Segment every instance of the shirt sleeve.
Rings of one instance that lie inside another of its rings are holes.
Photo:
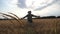
[[[33,17],[39,17],[37,16],[32,14]]]

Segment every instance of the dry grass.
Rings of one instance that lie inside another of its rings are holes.
[[[11,15],[7,15],[8,14],[0,13],[0,14],[4,15],[4,18],[5,16],[8,16],[12,18],[15,18],[11,20],[0,20],[0,34],[60,34],[60,18],[54,18],[54,19],[33,19],[33,23],[31,24],[30,23],[27,23],[27,20],[21,20],[18,18],[18,16],[15,15],[15,14],[11,13],[10,14],[14,15],[14,16],[11,16]],[[23,25],[22,27],[21,25]],[[15,17],[14,16],[15,16]],[[7,18],[7,17],[6,18]],[[18,18],[18,19],[17,18]]]

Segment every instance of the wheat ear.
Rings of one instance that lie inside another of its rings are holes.
[[[2,13],[0,13],[1,14],[12,18],[15,19],[20,23],[22,22],[20,21],[16,18],[10,15]]]

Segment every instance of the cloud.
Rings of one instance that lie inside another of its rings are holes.
[[[14,8],[17,7],[16,3],[17,5],[17,0],[0,0],[0,11],[8,11],[9,9],[9,11]]]
[[[56,3],[38,12],[41,12],[39,13],[41,16],[60,16],[60,5],[58,3]],[[41,13],[41,14],[40,13]]]
[[[11,12],[19,16],[20,17],[21,15],[21,17],[25,15],[26,15],[26,14],[28,10],[27,9],[23,9],[19,7],[18,6],[18,0],[0,0],[0,12],[6,12],[4,13]]]
[[[58,1],[59,0],[52,0],[46,3],[43,4],[46,4],[35,9],[35,11],[39,10],[43,10],[43,9],[48,7],[52,5]]]
[[[31,9],[35,11],[39,10],[43,10],[43,9],[48,7],[49,6],[50,6],[58,1],[59,0],[36,0],[38,1],[34,0],[18,0],[18,7],[28,9],[26,8]]]
[[[18,7],[22,8],[26,8],[26,3],[25,5],[26,0],[18,0],[18,5],[17,3]]]
[[[60,5],[58,4],[54,4],[56,5],[52,5],[54,6],[50,9],[52,10],[47,13],[49,15],[60,16]]]
[[[32,9],[32,13],[36,15],[44,16],[49,15],[57,15],[55,16],[60,15],[60,0],[0,0],[0,12],[6,12],[4,11],[9,12],[11,12],[19,16],[20,17],[22,17],[26,15],[28,11],[28,10]],[[57,1],[58,1],[58,2],[57,3]],[[56,2],[56,3],[55,4],[55,2]],[[34,10],[35,10],[35,11],[34,12]]]

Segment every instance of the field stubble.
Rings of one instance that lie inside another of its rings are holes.
[[[8,20],[0,20],[0,34],[60,34],[60,18],[55,18],[53,19],[33,19],[33,23],[31,24],[27,23],[27,20],[23,19],[25,20],[20,20],[23,22],[21,23],[19,22],[18,24],[18,21],[14,20],[16,19]],[[24,26],[21,26],[22,25]]]

